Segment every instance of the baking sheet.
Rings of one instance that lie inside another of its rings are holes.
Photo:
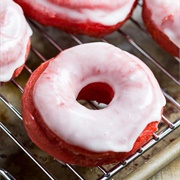
[[[59,163],[35,146],[29,139],[25,131],[21,120],[0,100],[0,120],[12,133],[34,156],[42,164],[58,179],[68,180],[69,179],[74,180],[79,179],[69,168]],[[9,171],[16,179],[39,179],[49,179],[42,171],[7,135],[5,132],[0,129],[0,168],[3,168]],[[83,43],[105,40],[137,56],[141,59],[151,68],[162,88],[165,91],[179,103],[180,103],[180,90],[178,85],[173,81],[163,72],[152,63],[141,53],[135,48],[123,37],[121,33],[117,31],[108,36],[103,39],[99,39],[82,36],[75,36]],[[143,32],[139,30],[137,26],[129,19],[121,29],[132,37],[137,44],[150,54],[154,58],[169,72],[177,79],[179,78],[179,62],[172,57],[163,50]],[[33,47],[26,64],[32,70],[36,69],[42,61],[34,52],[33,49],[35,49],[47,59],[53,57],[59,53],[59,50],[52,46],[38,30],[32,26],[34,34],[33,33],[32,42]],[[146,162],[180,136],[180,132],[176,130],[136,160],[125,168],[119,173],[113,177],[114,180],[123,178],[136,169],[145,162]],[[78,44],[72,37],[74,37],[59,30],[49,27],[40,27],[53,38],[62,49],[62,50]],[[16,88],[12,82],[10,82],[0,88],[0,93],[21,113],[21,92]],[[97,168],[89,168],[73,167],[86,179],[96,179],[103,173]],[[180,111],[170,102],[168,100],[163,114],[171,121],[173,122],[180,117]],[[23,88],[30,74],[24,69],[19,77],[14,80]],[[141,7],[138,6],[133,16],[138,22],[138,23],[143,25],[141,18]],[[108,165],[104,167],[109,169],[115,165]],[[160,129],[164,128],[164,123],[160,124]]]

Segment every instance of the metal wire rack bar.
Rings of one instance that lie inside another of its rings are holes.
[[[22,120],[22,117],[20,112],[9,102],[8,101],[4,96],[0,94],[0,100],[8,107],[9,107],[10,110],[21,120]]]
[[[49,35],[39,27],[36,23],[31,20],[28,21],[43,35],[54,47],[55,47],[60,51],[62,51],[62,49]]]
[[[18,90],[19,90],[22,94],[24,90],[23,89],[13,78],[11,81]]]
[[[2,177],[8,180],[15,180],[15,179],[10,173],[3,169],[0,169],[0,180],[1,178]]]
[[[84,178],[73,168],[74,167],[68,164],[65,165],[68,167],[75,175],[76,173],[76,175],[80,180],[84,180]]]
[[[163,90],[163,93],[166,98],[179,109],[180,109],[180,104],[167,93]]]
[[[150,61],[154,64],[169,77],[178,85],[180,85],[180,81],[178,80],[171,74],[165,69],[153,58],[144,50],[143,49],[143,48],[138,45],[130,36],[123,31],[119,29],[118,32],[122,34],[132,46],[140,52],[146,57],[147,57],[149,61]]]
[[[43,56],[38,50],[31,46],[32,53],[33,51],[35,55],[36,54],[44,63],[46,60]]]
[[[164,129],[160,132],[158,134],[154,134],[151,140],[145,145],[137,152],[135,154],[128,158],[123,162],[121,162],[109,170],[105,170],[107,169],[101,166],[97,167],[102,173],[102,175],[97,179],[101,180],[105,180],[108,179],[112,177],[127,166],[130,163],[140,156],[149,149],[160,141],[179,127],[180,127],[180,119],[175,120],[177,121],[172,122],[166,117],[163,114],[162,119],[162,120],[168,127]],[[180,85],[180,82],[171,74],[166,70],[153,58],[136,43],[130,36],[120,29],[118,31],[120,35],[124,36],[129,43],[136,49],[144,55],[150,61],[158,68],[169,77],[178,85]],[[37,161],[34,157],[26,148],[22,143],[17,140],[14,136],[7,128],[4,124],[0,122],[0,127],[29,157],[49,178],[50,179],[57,179],[45,168],[44,168],[42,164]],[[48,40],[57,50],[62,51],[63,48],[60,47],[53,38],[46,33],[39,25],[34,22],[30,20],[29,19],[30,24],[40,32],[46,40]],[[20,112],[1,94],[0,95],[0,101],[1,101],[22,121],[22,117]],[[180,104],[174,99],[168,93],[163,90],[163,92],[166,98],[167,99],[179,109],[180,109]],[[42,62],[46,61],[46,59],[36,48],[32,46],[31,50]],[[68,164],[65,165],[79,178],[79,179],[84,180],[84,176],[83,178],[79,172],[72,166]],[[14,178],[6,171],[0,169],[0,174],[4,177],[9,180]],[[18,82],[17,83],[15,79],[10,80],[14,86],[22,93],[23,93],[23,89]],[[137,21],[132,18],[131,19],[132,23],[134,23],[142,32],[146,33],[146,32]],[[78,44],[82,44],[83,42],[74,35],[70,34],[69,36]],[[30,75],[32,72],[31,68],[26,65],[25,64],[25,68]],[[97,109],[99,108],[92,102],[88,102],[92,108]],[[101,41],[106,42],[109,42],[104,38],[103,38],[99,40]],[[176,60],[180,60],[178,59],[176,58]]]
[[[26,64],[24,67],[30,74],[32,74],[32,70],[28,67],[27,66]]]

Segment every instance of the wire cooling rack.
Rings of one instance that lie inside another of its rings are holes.
[[[113,44],[138,56],[151,68],[157,77],[161,77],[158,80],[162,88],[163,93],[167,100],[167,105],[164,109],[164,111],[158,132],[154,134],[151,140],[136,153],[122,162],[108,166],[103,166],[95,167],[96,170],[86,169],[83,171],[93,171],[93,173],[97,173],[96,179],[103,179],[103,180],[112,178],[116,175],[123,173],[123,170],[133,162],[135,162],[138,157],[142,157],[145,152],[152,149],[155,145],[160,143],[167,136],[175,132],[180,125],[180,105],[178,101],[177,94],[180,83],[179,78],[179,68],[178,70],[180,59],[172,57],[162,50],[159,46],[155,44],[146,31],[143,26],[142,20],[133,16],[126,24],[111,35],[100,39],[98,39],[82,36],[76,36],[71,34],[67,34],[56,29],[43,27],[29,19],[29,22],[34,31],[30,56],[25,66],[23,71],[26,75],[23,79],[23,83],[21,83],[22,75],[16,79],[12,79],[9,83],[5,84],[2,88],[9,85],[18,90],[20,95],[16,97],[13,90],[9,92],[4,91],[0,91],[0,101],[2,106],[4,106],[15,115],[16,119],[22,120],[22,118],[19,106],[14,103],[14,99],[20,99],[23,92],[23,88],[25,83],[28,79],[34,69],[41,63],[54,56],[58,53],[67,48],[79,44],[95,41],[101,41]],[[4,119],[4,116],[1,116],[0,131],[7,135],[4,135],[7,139],[11,139],[16,146],[40,169],[47,179],[63,179],[64,175],[63,171],[58,176],[54,175],[52,168],[50,169],[38,159],[36,155],[28,149],[23,141],[16,136],[16,134]],[[73,174],[73,179],[87,179],[81,169],[79,172],[77,167],[67,164],[63,165],[55,160],[51,160],[57,162],[56,166],[70,170]],[[5,166],[6,170],[0,166],[0,177],[10,180],[14,180],[12,169]],[[141,5],[138,5],[137,9],[138,16],[140,16],[141,10]],[[37,39],[36,34],[43,40],[43,47]],[[54,36],[55,33],[64,34],[56,39]],[[153,54],[163,54],[163,57],[157,57]],[[134,36],[135,31],[128,27],[133,27],[138,33]],[[37,60],[36,64],[31,62],[33,58]],[[173,65],[173,69],[167,67],[172,63]],[[92,107],[96,108],[93,103],[89,102]],[[28,179],[25,177],[21,177],[23,174],[20,174],[21,179]],[[3,157],[0,153],[0,162]],[[178,116],[173,116],[174,110],[176,115]],[[143,48],[149,44],[148,48]],[[31,172],[31,169],[26,170]],[[173,92],[175,88],[177,91]],[[7,118],[11,119],[11,116]],[[12,122],[15,124],[18,122]],[[162,61],[158,59],[163,59]],[[11,171],[11,174],[8,172]]]

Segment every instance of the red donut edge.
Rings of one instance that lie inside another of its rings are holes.
[[[120,153],[112,152],[107,152],[99,153],[88,151],[79,147],[74,146],[69,144],[65,142],[60,138],[55,135],[45,124],[41,116],[34,105],[32,96],[33,90],[34,85],[41,74],[45,70],[49,63],[52,59],[42,64],[35,70],[26,84],[22,98],[22,112],[23,122],[28,135],[33,142],[41,149],[50,155],[59,160],[65,163],[74,164],[80,166],[93,166],[104,165],[108,164],[115,163],[122,161],[126,158],[135,153],[140,147],[146,143],[151,139],[153,134],[157,129],[158,122],[155,121],[147,125],[145,129],[137,139],[134,146],[130,152],[118,152]]]
[[[147,30],[155,41],[166,51],[172,55],[176,57],[180,57],[180,49],[169,39],[167,35],[166,35],[160,30],[159,29],[155,24],[151,18],[151,11],[147,8],[146,1],[143,2],[142,14],[143,20]]]
[[[19,0],[15,0],[15,2],[19,4],[22,8],[23,9],[26,16],[35,20],[41,24],[47,26],[52,26],[60,29],[68,33],[77,34],[82,34],[94,37],[101,37],[109,34],[116,30],[120,27],[129,19],[132,14],[133,11],[137,4],[138,0],[135,1],[129,13],[126,17],[124,21],[120,22],[115,25],[111,26],[105,26],[99,23],[94,23],[90,21],[84,22],[79,22],[74,20],[68,19],[62,15],[60,16],[56,15],[50,16],[51,14],[48,12],[44,13],[46,12],[39,11],[30,4],[29,4],[23,0],[24,1]]]

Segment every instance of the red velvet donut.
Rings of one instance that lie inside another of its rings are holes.
[[[157,43],[169,53],[173,55],[173,56],[180,57],[180,15],[179,17],[180,11],[180,7],[179,9],[180,1],[178,0],[155,0],[147,1],[149,0],[144,0],[143,7],[142,18],[143,16],[144,23],[147,29]]]
[[[100,37],[98,36],[103,36],[112,32],[119,28],[131,15],[133,10],[137,3],[137,0],[133,0],[109,1],[111,0],[106,1],[100,0],[96,1],[96,0],[91,1],[71,0],[63,1],[65,0],[14,0],[21,5],[26,15],[44,25],[57,27],[65,31],[70,33],[85,34],[91,36]]]
[[[1,15],[0,20],[1,27],[0,30],[1,41],[0,42],[0,82],[4,83],[5,82],[9,81],[10,79],[18,76],[22,70],[24,66],[25,60],[26,60],[29,53],[30,47],[31,42],[30,37],[32,35],[32,31],[27,23],[22,10],[20,6],[12,1],[13,0],[5,0],[7,1],[0,0],[1,5],[0,12]]]
[[[42,64],[34,71],[25,87],[22,99],[22,111],[23,121],[28,134],[32,141],[44,151],[65,163],[75,164],[81,166],[94,166],[118,162],[123,160],[134,153],[151,138],[153,133],[157,130],[157,125],[161,117],[162,109],[165,103],[165,99],[157,82],[149,68],[137,58],[107,43],[91,43],[77,46],[61,52],[58,56]],[[102,110],[94,110],[88,109],[77,102],[77,99],[94,100],[108,105]]]

